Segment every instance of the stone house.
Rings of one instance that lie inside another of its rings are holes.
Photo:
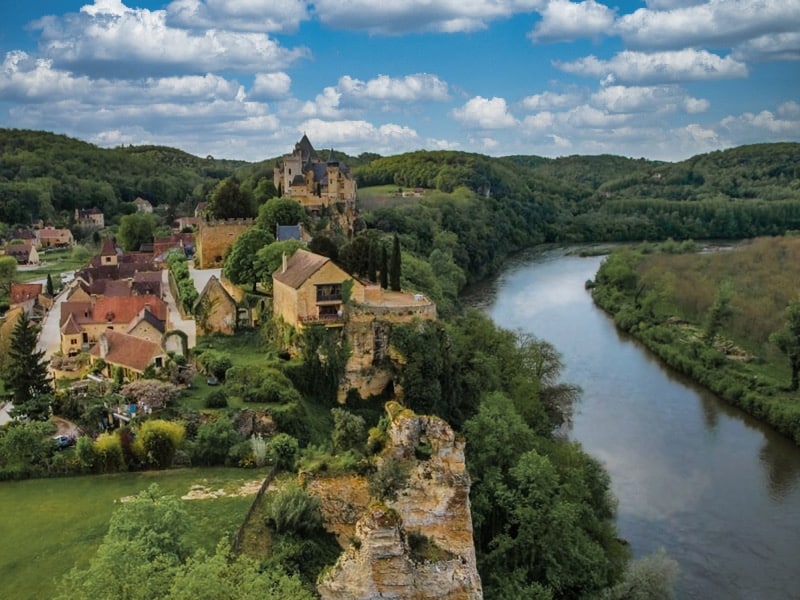
[[[74,218],[75,225],[83,229],[91,228],[96,229],[104,228],[104,213],[96,207],[88,209],[75,209]]]
[[[329,258],[299,248],[290,258],[284,257],[283,265],[273,273],[273,314],[292,326],[300,327],[308,323],[322,323],[330,327],[343,325],[343,286],[347,281],[352,282],[351,297],[356,300],[364,296],[364,285],[335,264]]]
[[[68,248],[74,246],[74,239],[70,229],[59,229],[52,227],[46,227],[36,231],[41,247],[46,249],[55,248]]]
[[[90,352],[90,359],[93,365],[101,359],[106,363],[104,374],[109,377],[113,377],[115,368],[121,369],[124,378],[128,380],[134,380],[141,377],[148,366],[152,365],[157,368],[162,368],[166,362],[167,355],[160,343],[154,342],[116,331],[107,331],[101,335],[97,343]]]
[[[230,335],[235,332],[238,320],[238,306],[236,301],[217,277],[212,275],[198,296],[194,309],[199,334],[206,335],[217,333]]]
[[[126,297],[107,297],[93,298],[88,301],[66,301],[61,304],[60,326],[61,334],[61,350],[66,355],[77,353],[85,345],[97,343],[101,334],[110,331],[126,332],[131,330],[132,324],[141,320],[142,311],[146,309],[152,316],[147,318],[149,322],[158,321],[162,333],[169,328],[167,304],[159,298],[154,296],[130,296]]]
[[[147,214],[153,214],[153,206],[148,200],[138,197],[132,202],[136,206],[137,212]]]
[[[34,244],[30,241],[25,241],[21,243],[8,244],[5,249],[5,254],[15,259],[19,265],[36,265],[40,264],[39,254]]]

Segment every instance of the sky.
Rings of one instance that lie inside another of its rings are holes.
[[[616,2],[552,0],[271,0],[0,0],[0,127],[45,130],[72,136],[102,146],[157,144],[179,148],[195,155],[258,161],[290,153],[304,132],[317,150],[332,148],[355,155],[365,152],[392,155],[415,150],[453,149],[497,156],[516,154],[547,156],[612,154],[675,161],[704,152],[757,142],[800,141],[800,0],[620,0]]]

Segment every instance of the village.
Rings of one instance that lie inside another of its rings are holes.
[[[340,402],[356,393],[363,399],[392,388],[392,370],[387,368],[388,334],[393,323],[436,319],[436,304],[421,293],[386,289],[378,283],[351,275],[329,258],[306,249],[311,237],[299,223],[276,223],[275,241],[297,240],[299,248],[291,255],[284,254],[279,267],[272,275],[272,289],[259,289],[255,295],[222,275],[224,261],[238,237],[255,226],[253,219],[210,219],[199,204],[193,216],[175,219],[172,235],[155,238],[135,251],[124,251],[104,231],[104,214],[97,209],[75,210],[75,226],[92,230],[99,241],[99,250],[81,269],[63,273],[55,285],[46,281],[10,284],[9,308],[0,327],[0,345],[7,347],[14,325],[21,314],[42,324],[37,347],[49,362],[53,385],[58,389],[79,386],[86,380],[124,383],[153,378],[177,366],[203,370],[193,358],[193,350],[202,336],[229,336],[258,327],[266,318],[294,332],[318,323],[337,332],[350,351],[337,395]],[[356,184],[345,164],[321,160],[305,135],[290,154],[275,166],[274,179],[278,191],[303,207],[311,219],[331,206],[341,229],[352,235],[356,206]],[[70,230],[41,224],[35,228],[15,230],[4,254],[15,258],[20,269],[35,269],[53,249],[68,250],[76,243]],[[186,261],[196,299],[187,307],[169,262]],[[139,213],[152,213],[153,205],[139,197],[134,203]],[[4,404],[0,418],[8,421],[12,405]]]

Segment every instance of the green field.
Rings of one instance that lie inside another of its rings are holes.
[[[400,206],[408,204],[415,204],[419,202],[420,197],[404,197],[398,194],[398,190],[408,191],[409,189],[401,186],[393,185],[382,185],[359,188],[357,196],[357,200],[360,210],[365,211],[374,210],[380,208],[388,208]]]
[[[45,598],[54,594],[63,575],[75,565],[86,566],[105,534],[109,518],[123,497],[136,494],[156,482],[165,493],[183,497],[193,485],[202,485],[211,490],[223,489],[228,494],[235,494],[244,483],[264,479],[266,471],[219,468],[208,468],[78,477],[58,479],[43,479],[0,483],[0,518],[2,537],[0,548],[0,597],[7,600]],[[186,501],[186,506],[193,520],[190,530],[190,541],[196,547],[202,547],[212,552],[222,537],[236,533],[253,499],[253,495],[230,495],[224,497]]]
[[[50,274],[57,289],[60,285],[60,275],[65,272],[72,272],[85,266],[87,262],[87,257],[74,258],[72,250],[58,250],[40,254],[41,265],[35,269],[21,271],[17,271],[16,279],[22,282],[45,278]]]

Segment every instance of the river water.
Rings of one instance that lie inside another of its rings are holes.
[[[517,257],[497,279],[471,291],[466,302],[484,309],[500,327],[529,332],[554,344],[564,357],[564,380],[583,387],[571,434],[592,455],[602,462],[612,477],[612,489],[618,500],[617,528],[637,558],[662,548],[680,564],[677,598],[716,599],[767,599],[800,598],[800,448],[667,368],[634,341],[617,331],[611,320],[593,304],[584,282],[594,277],[602,258],[568,256],[562,251],[536,252]]]

